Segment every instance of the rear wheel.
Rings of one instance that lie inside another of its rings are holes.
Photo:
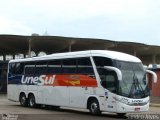
[[[19,99],[20,103],[20,105],[24,107],[27,106],[27,99],[25,94],[21,94]]]
[[[94,99],[90,101],[89,104],[89,109],[90,113],[94,115],[98,115],[101,114],[101,113],[98,101],[95,99]]]
[[[31,108],[32,107],[36,107],[35,97],[32,93],[30,96],[29,94],[28,103]]]

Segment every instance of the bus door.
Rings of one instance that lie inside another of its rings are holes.
[[[105,68],[98,68],[99,75],[101,80],[101,84],[104,89],[105,89],[105,93],[106,101],[105,103],[107,108],[106,107],[107,111],[116,111],[117,107],[116,100],[115,102],[116,93],[116,89],[117,91],[116,86],[117,86],[116,83],[117,79],[117,75],[116,75],[115,71],[106,70]]]

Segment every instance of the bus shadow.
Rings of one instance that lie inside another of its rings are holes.
[[[97,118],[97,119],[101,118],[105,118],[105,119],[107,118],[110,119],[108,118],[113,119],[126,119],[129,117],[125,116],[118,116],[118,115],[114,113],[110,113],[104,112],[100,115],[93,115],[88,112],[90,111],[84,111],[80,109],[75,110],[73,107],[73,109],[71,108],[62,108],[64,107],[57,109],[55,109],[51,107],[43,107],[39,106],[35,108],[31,108],[34,109],[39,109],[49,111],[61,112],[60,113],[61,116],[63,113],[67,115],[72,115],[72,113],[75,114],[79,115],[88,116],[92,118],[90,119],[95,118],[93,119]],[[18,105],[14,105],[14,106],[21,107],[23,106]],[[25,108],[30,108],[31,107],[27,107]],[[26,107],[22,107],[24,108]],[[57,112],[56,114],[58,114]]]
[[[88,112],[90,111],[86,112],[88,111],[80,111],[68,109],[64,109],[62,108],[57,111],[64,112],[72,113],[76,114],[85,115],[93,117],[97,117],[97,119],[100,118],[104,118],[102,117],[108,118],[121,119],[127,119],[127,117],[125,116],[122,117],[117,115],[118,114],[110,113],[102,112],[102,114],[98,115],[93,115]]]

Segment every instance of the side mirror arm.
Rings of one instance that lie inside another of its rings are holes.
[[[152,78],[155,84],[157,81],[157,77],[156,73],[150,70],[147,70],[145,71],[153,76],[154,77]]]
[[[104,68],[108,70],[112,70],[116,72],[118,79],[120,82],[122,79],[122,73],[118,68],[109,66],[104,66]]]

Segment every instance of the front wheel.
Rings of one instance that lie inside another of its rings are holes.
[[[31,108],[32,107],[36,107],[35,97],[32,93],[30,96],[29,94],[28,103]]]
[[[98,115],[101,114],[101,113],[98,101],[95,99],[94,99],[90,101],[89,104],[89,109],[90,113],[94,115]]]

